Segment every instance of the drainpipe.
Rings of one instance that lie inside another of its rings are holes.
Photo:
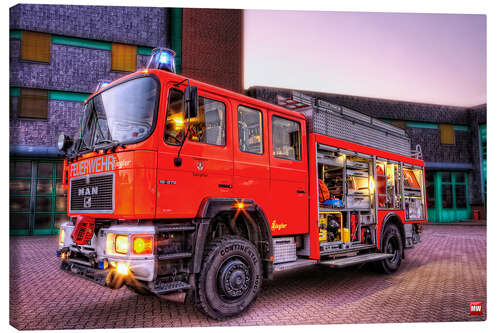
[[[169,20],[168,25],[169,23],[170,44],[170,48],[175,51],[176,55],[175,59],[176,69],[177,74],[182,74],[182,12],[183,8],[169,8]]]

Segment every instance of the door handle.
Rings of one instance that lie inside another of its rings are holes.
[[[297,190],[297,193],[301,194],[305,194],[307,192],[304,190]]]
[[[232,184],[219,184],[217,185],[221,188],[232,188]]]

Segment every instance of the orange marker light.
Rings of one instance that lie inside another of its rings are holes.
[[[153,244],[153,237],[151,236],[135,236],[133,242],[133,253],[136,254],[152,254]]]
[[[242,202],[237,202],[233,207],[240,209],[240,210],[245,208],[245,204]]]

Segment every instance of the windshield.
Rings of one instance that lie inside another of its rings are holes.
[[[150,134],[154,125],[159,86],[157,82],[153,77],[148,76],[127,81],[111,88],[95,96],[86,104],[80,129],[81,144],[78,150],[83,151],[92,149],[94,147],[112,143],[128,144],[138,142],[147,138]]]

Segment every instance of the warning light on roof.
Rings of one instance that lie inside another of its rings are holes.
[[[175,57],[176,53],[172,50],[167,48],[155,48],[152,52],[151,57],[147,66],[148,69],[159,69],[168,71],[176,74],[175,63]]]

